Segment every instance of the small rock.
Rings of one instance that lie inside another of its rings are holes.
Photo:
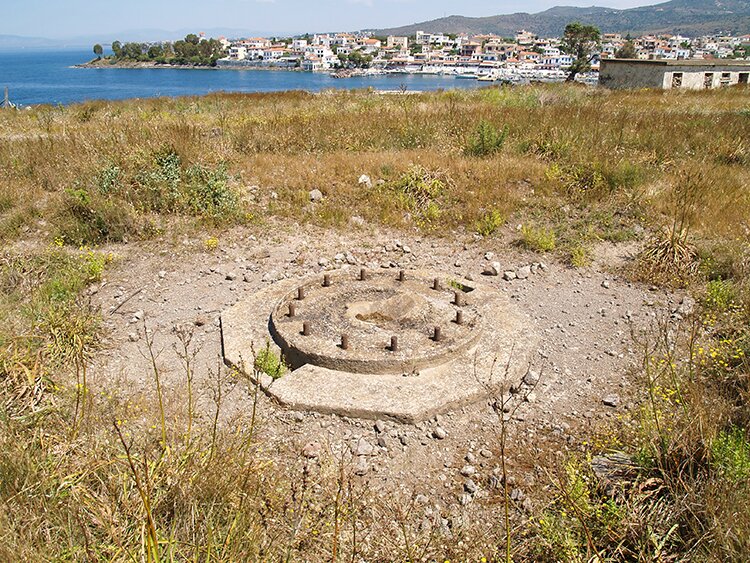
[[[476,468],[472,465],[466,465],[460,469],[460,474],[465,477],[469,477],[473,476],[476,472]]]
[[[484,270],[484,274],[491,276],[496,276],[500,275],[501,270],[501,266],[499,262],[493,262],[486,266]]]
[[[469,452],[465,457],[466,462],[471,465],[474,465],[472,464],[476,463],[476,458],[473,453]]]
[[[136,311],[133,317],[136,320],[142,320],[144,317],[144,312],[143,310],[140,310]]]
[[[603,288],[608,289],[610,288],[610,284],[609,280],[604,280],[601,285]]]
[[[365,186],[366,188],[370,188],[372,187],[372,183],[371,178],[367,175],[363,174],[359,177],[358,182],[358,184],[361,185]]]
[[[386,431],[386,427],[385,423],[381,420],[376,420],[376,421],[374,425],[375,430],[379,433],[383,433]]]
[[[375,450],[373,446],[365,439],[362,439],[358,442],[355,453],[358,456],[369,456],[374,454]]]
[[[432,435],[435,438],[439,440],[443,440],[447,437],[447,433],[442,427],[438,426],[433,430]]]
[[[320,257],[318,260],[318,264],[319,266],[324,267],[328,265],[329,264],[329,260],[328,259],[324,257]]]
[[[354,265],[358,262],[352,253],[346,253],[345,257],[346,263],[350,265]]]
[[[406,254],[410,254],[412,251],[410,247],[406,245],[405,244],[402,248],[402,251]]]
[[[243,281],[247,283],[253,282],[252,281],[253,278],[251,274],[247,273],[246,272],[243,276]]]
[[[358,476],[364,476],[369,470],[369,465],[365,457],[359,457],[355,465],[354,470],[354,474]]]
[[[485,448],[480,450],[480,456],[487,459],[491,458],[493,454],[492,453],[491,451]]]
[[[494,257],[494,253],[492,252],[486,252],[484,256],[484,259],[488,261],[491,261]]]
[[[504,280],[509,281],[515,280],[517,277],[517,275],[515,271],[510,271],[510,270],[504,272],[503,277]]]
[[[471,479],[467,479],[464,484],[464,489],[467,493],[472,494],[476,493],[478,489],[478,487],[476,483]]]
[[[303,447],[302,454],[306,458],[310,459],[319,457],[321,450],[321,445],[317,442],[309,442]]]
[[[311,202],[317,202],[322,201],[323,197],[323,195],[321,191],[317,189],[314,189],[309,192],[309,197]]]
[[[695,304],[695,300],[688,296],[686,296],[681,299],[679,307],[674,312],[678,314],[684,316],[688,316],[692,314],[694,310]]]
[[[356,226],[363,227],[366,223],[366,222],[362,217],[358,216],[353,216],[349,219],[350,223]]]
[[[529,403],[532,403],[536,402],[537,398],[536,394],[532,392],[530,392],[524,397],[525,401]]]
[[[536,371],[530,370],[525,375],[523,379],[524,383],[531,386],[535,385],[539,382],[540,378],[540,374]]]
[[[140,337],[138,333],[129,333],[128,338],[130,342],[136,342],[138,341]]]
[[[517,488],[513,488],[510,494],[510,499],[514,501],[520,502],[524,500],[526,496],[521,489]]]
[[[166,276],[167,272],[163,270],[162,270],[158,272],[158,276],[160,279],[164,279]]]
[[[225,275],[225,279],[228,281],[232,281],[236,280],[237,276],[238,275],[234,272],[230,272]]]
[[[459,503],[463,506],[467,505],[473,501],[471,494],[467,493],[463,493],[459,498]],[[447,529],[450,530],[449,526]]]
[[[300,412],[295,412],[293,415],[293,419],[294,421],[299,423],[304,421],[304,415]]]
[[[615,394],[605,396],[602,400],[602,403],[606,406],[616,408],[620,405],[620,397]]]
[[[518,268],[516,271],[516,275],[518,279],[526,279],[530,276],[531,272],[531,267],[529,265]]]

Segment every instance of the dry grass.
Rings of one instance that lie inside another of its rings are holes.
[[[705,289],[707,296],[690,322],[658,329],[643,339],[644,410],[635,420],[637,432],[621,430],[619,446],[639,454],[640,476],[625,495],[610,499],[599,490],[584,466],[570,461],[553,481],[556,499],[541,524],[513,531],[517,559],[580,560],[594,556],[636,560],[747,560],[750,522],[746,458],[749,393],[748,273],[750,93],[740,89],[706,92],[611,92],[559,85],[401,96],[343,92],[228,95],[35,108],[26,112],[0,112],[0,241],[11,247],[22,237],[49,249],[32,253],[7,252],[0,267],[0,485],[0,560],[410,560],[476,560],[495,557],[506,535],[497,522],[475,521],[444,534],[442,521],[406,497],[380,503],[352,479],[346,455],[329,455],[316,471],[303,461],[279,471],[262,451],[262,418],[253,415],[219,426],[222,390],[246,382],[219,369],[213,376],[214,417],[198,420],[190,396],[163,402],[155,370],[152,387],[137,399],[87,394],[85,362],[97,341],[96,318],[78,295],[101,271],[107,258],[74,247],[208,224],[220,227],[274,216],[342,228],[354,214],[374,224],[426,230],[439,235],[459,229],[478,230],[488,237],[517,232],[502,225],[533,225],[536,233],[555,233],[554,250],[585,266],[588,246],[598,240],[621,241],[665,229],[674,236],[656,240],[643,255],[641,277]],[[479,126],[504,134],[489,150],[475,151]],[[311,205],[308,192],[320,188],[324,201]],[[357,184],[361,173],[373,178],[372,188]]]

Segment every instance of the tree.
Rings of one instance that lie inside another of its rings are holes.
[[[95,44],[93,48],[93,51],[95,55],[96,55],[98,59],[101,59],[103,53],[103,49],[101,45],[99,44]]]
[[[634,42],[631,40],[627,40],[620,49],[616,50],[614,54],[615,58],[622,59],[632,59],[637,58],[637,51]]]
[[[591,63],[596,54],[596,51],[600,45],[601,37],[600,31],[596,26],[590,25],[585,25],[579,22],[568,23],[565,29],[561,44],[561,48],[564,52],[574,56],[575,58],[569,70],[569,74],[566,81],[573,81],[578,73],[590,71],[591,67]]]
[[[112,50],[115,56],[115,57],[119,58],[121,56],[122,46],[120,41],[114,41],[112,44]]]

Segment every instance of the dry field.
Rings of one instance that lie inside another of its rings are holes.
[[[229,95],[103,103],[0,112],[0,460],[0,560],[225,561],[636,561],[747,561],[750,557],[750,247],[750,90],[734,89],[706,92],[611,92],[563,84],[410,95],[346,92]],[[350,253],[357,263],[390,261],[478,277],[487,264],[487,251],[508,267],[544,261],[550,271],[522,283],[498,280],[547,340],[536,368],[543,377],[520,391],[413,428],[299,414],[277,408],[246,379],[216,362],[220,348],[215,320],[222,308],[278,277],[299,275],[335,265],[335,255]],[[616,475],[604,476],[613,459],[627,460]],[[447,438],[435,439],[435,427],[447,428]]]

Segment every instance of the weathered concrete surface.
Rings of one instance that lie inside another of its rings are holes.
[[[284,405],[294,409],[362,418],[398,420],[402,422],[415,423],[480,399],[498,390],[502,386],[509,386],[518,382],[526,372],[529,355],[536,348],[537,340],[526,318],[515,309],[503,293],[478,283],[483,299],[477,305],[481,310],[481,328],[479,340],[462,354],[440,366],[422,369],[414,373],[371,374],[340,371],[307,364],[275,381],[266,376],[257,376],[264,391]],[[279,282],[239,302],[222,314],[223,349],[225,361],[255,378],[252,368],[254,352],[268,345],[280,352],[269,331],[270,315],[284,297],[310,279],[302,278]],[[435,273],[420,273],[426,278]]]

